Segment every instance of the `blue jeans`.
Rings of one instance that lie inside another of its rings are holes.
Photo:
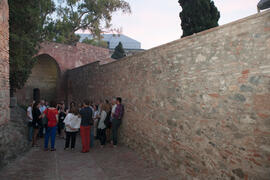
[[[47,149],[48,147],[49,138],[51,138],[51,149],[54,149],[55,145],[55,140],[57,128],[57,126],[53,126],[55,127],[48,127],[46,131],[45,138],[44,148]]]
[[[94,125],[91,125],[90,134],[90,146],[91,148],[94,147]]]

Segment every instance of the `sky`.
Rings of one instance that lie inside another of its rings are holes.
[[[121,12],[114,13],[112,21],[113,27],[118,28],[122,28],[122,33],[140,42],[143,49],[149,49],[172,41],[180,38],[182,34],[181,26],[181,22],[179,16],[180,11],[181,13],[181,8],[177,0],[126,0],[130,5],[132,10],[132,14],[124,14]],[[221,16],[219,21],[219,25],[227,24],[234,21],[251,15],[257,13],[257,4],[260,0],[214,0],[214,2],[220,12]]]

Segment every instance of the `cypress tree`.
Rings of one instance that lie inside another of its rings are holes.
[[[111,58],[115,59],[119,59],[125,57],[126,55],[125,56],[125,51],[124,50],[121,42],[119,42],[119,43],[115,48],[114,52],[111,57]]]
[[[218,26],[218,21],[220,17],[220,13],[214,4],[215,3],[211,0],[178,0],[179,3],[182,8],[182,12],[180,13],[181,25],[183,32],[182,38],[183,37],[188,36],[198,32],[212,28]]]

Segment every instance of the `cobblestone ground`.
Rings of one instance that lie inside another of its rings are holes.
[[[75,151],[67,151],[63,150],[64,144],[64,140],[59,138],[56,139],[56,151],[43,151],[42,146],[39,148],[33,148],[24,156],[11,163],[0,171],[0,179],[3,180],[71,180],[138,180],[156,180],[177,179],[177,178],[169,176],[165,171],[161,169],[148,164],[134,152],[128,148],[121,145],[116,148],[114,148],[108,145],[104,148],[99,148],[97,140],[95,143],[95,147],[88,153],[80,153],[81,145],[80,136],[77,136],[77,139]],[[39,145],[43,145],[43,140],[39,140]]]

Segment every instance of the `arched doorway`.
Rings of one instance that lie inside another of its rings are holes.
[[[57,94],[60,84],[59,86],[60,80],[60,70],[59,66],[55,60],[50,56],[46,54],[42,54],[37,57],[37,60],[32,70],[32,72],[27,81],[23,89],[19,90],[16,94],[17,99],[19,104],[22,104],[26,105],[27,104],[33,100],[33,98],[44,99],[48,101],[50,101],[54,99],[57,99]]]

